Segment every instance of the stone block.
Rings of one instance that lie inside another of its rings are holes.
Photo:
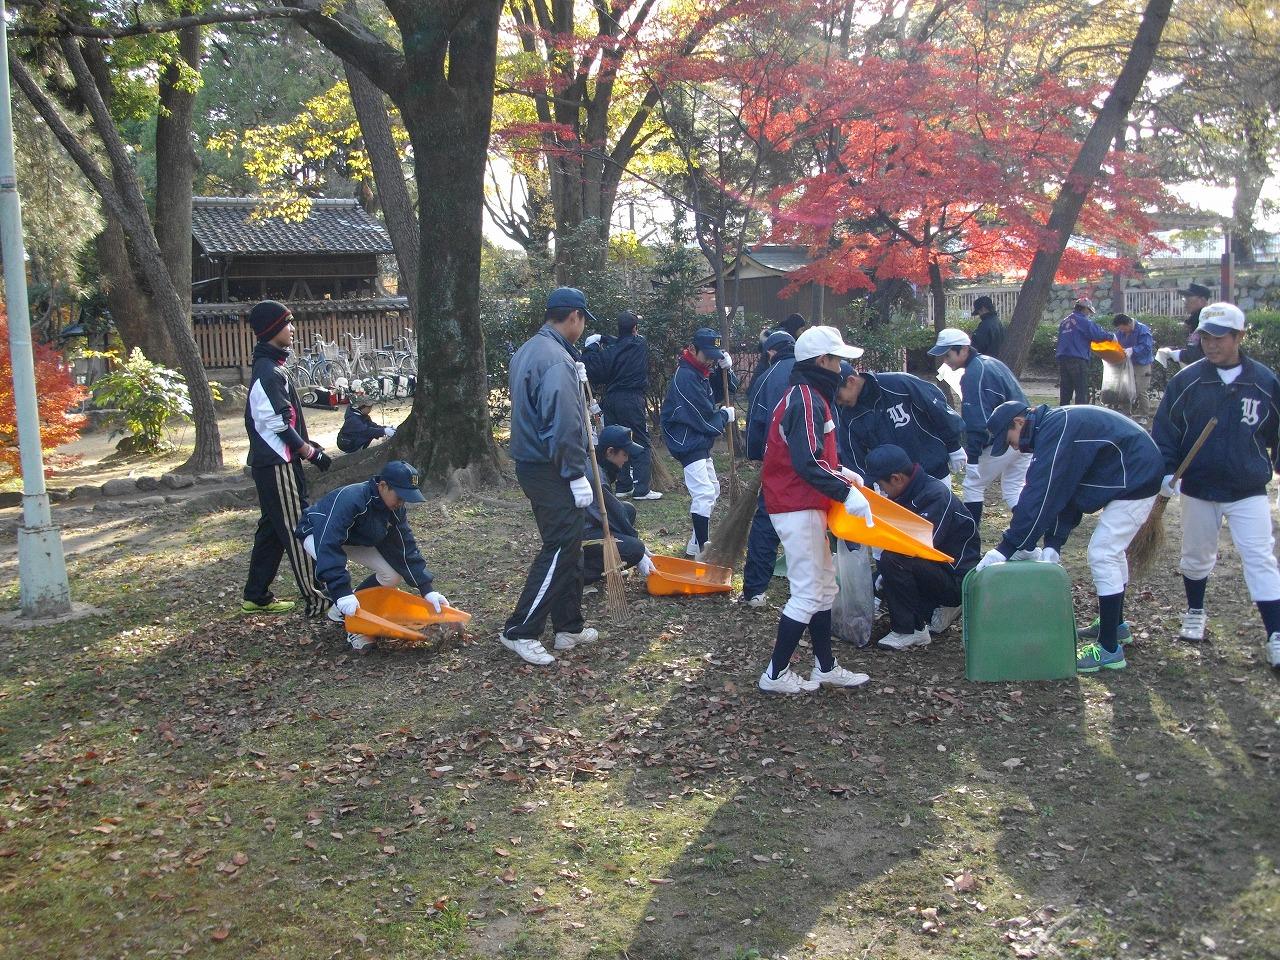
[[[161,477],[160,482],[163,486],[169,489],[182,489],[194,486],[195,482],[195,478],[188,474],[168,473]]]
[[[102,483],[100,490],[103,497],[116,497],[127,496],[138,491],[136,480],[129,478],[115,478]]]
[[[162,507],[166,505],[166,497],[159,495],[145,497],[136,501],[136,506],[143,507]]]
[[[141,476],[136,479],[136,485],[138,490],[143,491],[153,491],[160,489],[160,482],[159,478],[151,476]]]
[[[98,497],[101,493],[100,485],[81,484],[73,487],[70,493],[71,498],[78,501]]]

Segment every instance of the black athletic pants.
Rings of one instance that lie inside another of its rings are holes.
[[[522,489],[529,500],[543,545],[532,563],[515,610],[504,627],[504,635],[511,639],[539,639],[549,616],[556,632],[578,633],[583,627],[582,603],[583,573],[582,541],[585,521],[584,511],[576,506],[568,483],[553,464],[516,463],[516,475]]]
[[[614,489],[619,493],[631,492],[637,495],[645,495],[651,491],[651,443],[648,433],[645,400],[644,394],[638,391],[611,390],[600,401],[605,425],[617,424],[631,429],[633,441],[644,448],[644,452],[635,456],[620,472]]]
[[[1086,359],[1075,357],[1063,357],[1058,359],[1060,374],[1060,407],[1072,404],[1088,405],[1089,381],[1089,364]]]
[[[911,633],[927,625],[934,608],[960,605],[962,580],[947,563],[906,556],[885,551],[878,562],[878,570],[883,579],[883,599],[888,608],[892,630],[899,633]]]
[[[331,602],[316,581],[314,563],[295,536],[294,531],[307,504],[307,487],[300,460],[268,467],[253,467],[252,473],[259,500],[261,515],[256,529],[247,578],[243,594],[244,600],[262,604],[272,601],[271,585],[277,574],[281,559],[287,553],[307,617],[325,612]]]
[[[584,569],[584,583],[588,584],[595,583],[604,577],[604,558],[603,535],[597,528],[587,534],[583,547]],[[624,569],[636,566],[646,553],[643,542],[636,537],[614,534],[613,539],[617,545],[621,562]]]

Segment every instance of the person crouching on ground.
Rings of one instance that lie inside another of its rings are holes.
[[[433,589],[433,576],[427,568],[408,523],[406,505],[426,502],[419,488],[419,471],[404,461],[390,461],[371,479],[337,488],[304,511],[295,535],[308,555],[315,560],[317,576],[334,602],[327,616],[336,622],[354,614],[361,608],[355,591],[378,585],[392,587],[407,582],[439,613],[447,599]],[[346,639],[353,652],[366,653],[375,645],[372,638],[349,632]],[[358,587],[354,587],[347,566],[353,560],[373,572]]]
[[[367,448],[376,440],[393,438],[396,432],[394,427],[377,424],[372,418],[373,403],[366,393],[351,393],[342,426],[336,438],[336,446],[345,453],[350,453]]]
[[[998,546],[986,553],[975,569],[1032,555],[1042,536],[1045,547],[1039,558],[1058,563],[1062,547],[1085,513],[1101,512],[1086,552],[1098,599],[1098,619],[1076,632],[1081,639],[1092,641],[1079,651],[1077,671],[1091,673],[1103,669],[1124,669],[1127,665],[1122,644],[1129,639],[1129,629],[1123,623],[1123,609],[1129,570],[1125,551],[1151,511],[1164,471],[1164,459],[1154,441],[1140,426],[1118,412],[1095,406],[1039,407],[1032,411],[1023,401],[1009,401],[996,408],[988,422],[993,456],[998,457],[1010,446],[1033,454],[1025,485],[1009,524]]]
[[[649,552],[639,537],[635,526],[636,508],[622,501],[606,486],[602,484],[611,538],[615,541],[624,569],[639,565],[640,574],[647,576],[654,568],[649,558]],[[629,428],[615,424],[602,428],[596,446],[597,459],[602,471],[616,474],[626,468],[632,457],[648,452],[642,446],[634,441]],[[594,499],[586,509],[586,523],[583,540],[584,584],[599,582],[604,577],[604,534],[598,499]]]
[[[891,631],[877,643],[882,649],[901,650],[931,643],[931,635],[945,632],[961,613],[962,584],[964,577],[980,558],[980,543],[976,523],[947,483],[930,475],[899,446],[888,444],[873,449],[866,457],[866,478],[878,484],[883,495],[932,523],[934,547],[954,558],[951,562],[929,560],[884,550],[878,561],[878,571],[883,580],[883,598],[889,612]]]
[[[715,367],[729,370],[730,392],[737,389],[737,380],[731,373],[732,360],[722,349],[720,335],[708,327],[695,331],[690,346],[684,350],[662,405],[661,422],[664,441],[671,455],[682,465],[685,484],[691,498],[690,515],[693,530],[686,548],[687,555],[696,556],[704,548],[709,538],[710,520],[721,489],[711,456],[712,445],[735,418],[734,408],[728,405],[728,398],[721,398],[721,406],[717,407],[717,393],[723,392],[717,372],[715,385],[710,378]]]
[[[768,432],[761,478],[766,508],[785,551],[790,594],[780,617],[772,659],[758,681],[762,691],[789,694],[812,692],[822,685],[850,687],[866,683],[868,675],[849,671],[838,664],[831,650],[831,611],[837,592],[835,567],[827,538],[826,513],[832,501],[842,502],[849,513],[873,524],[870,508],[856,473],[840,466],[833,411],[841,360],[860,357],[862,349],[844,344],[839,331],[832,327],[814,326],[805,331],[795,342],[795,363],[790,376],[791,387],[775,407]],[[790,668],[791,658],[807,628],[815,656],[815,665],[807,681]]]

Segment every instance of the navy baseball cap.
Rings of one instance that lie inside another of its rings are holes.
[[[425,502],[425,498],[419,489],[420,481],[419,473],[416,468],[404,461],[390,461],[384,467],[378,478],[387,483],[402,500],[409,503],[420,503]]]
[[[1213,295],[1212,290],[1208,287],[1198,283],[1190,283],[1187,288],[1178,290],[1178,293],[1184,297],[1193,296],[1200,297],[1209,300]]]
[[[866,474],[872,481],[880,481],[896,473],[913,473],[914,462],[904,449],[894,444],[884,444],[873,449],[866,457]]]
[[[608,448],[623,449],[633,458],[644,452],[644,448],[633,440],[632,430],[620,424],[613,424],[604,427],[600,432],[597,442],[597,452],[602,455]]]
[[[711,328],[700,328],[694,334],[692,340],[693,346],[704,353],[712,360],[718,360],[723,354],[721,335]]]
[[[842,361],[840,365],[839,376],[841,386],[847,383],[849,379],[857,374],[857,372],[853,365],[847,361]]]
[[[580,289],[569,287],[560,287],[552,291],[548,296],[546,308],[548,311],[558,308],[580,309],[591,322],[598,323],[597,319],[587,308],[587,303],[585,295]]]
[[[763,341],[762,346],[764,350],[777,350],[789,345],[794,347],[795,339],[791,334],[785,331],[776,331],[772,333]]]
[[[1022,401],[1014,400],[1008,400],[997,406],[988,419],[986,426],[992,440],[991,456],[1001,456],[1008,450],[1009,446],[1007,435],[1010,425],[1016,417],[1025,415],[1030,409],[1029,405]]]

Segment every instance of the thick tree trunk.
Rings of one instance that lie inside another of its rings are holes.
[[[936,261],[929,261],[929,277],[932,300],[932,319],[936,331],[940,331],[946,327],[946,293],[940,266]]]
[[[191,299],[192,256],[192,204],[193,186],[198,160],[192,144],[195,94],[181,87],[181,71],[171,63],[161,72],[159,86],[159,111],[156,124],[156,158],[155,235],[166,267],[189,319]],[[190,27],[178,32],[179,56],[191,70],[199,72],[201,58],[201,33],[199,27]]]
[[[163,326],[157,322],[155,308],[145,287],[134,271],[123,228],[109,209],[104,209],[106,226],[96,240],[96,250],[108,307],[126,353],[137,347],[150,361],[171,367],[176,366],[177,360],[171,340]]]
[[[1138,31],[1119,76],[1089,132],[1052,208],[1047,226],[1049,239],[1037,250],[1019,294],[1004,342],[1001,358],[1019,374],[1029,354],[1034,334],[1048,300],[1059,264],[1079,215],[1110,146],[1125,123],[1134,100],[1142,88],[1169,15],[1173,0],[1148,0]]]

